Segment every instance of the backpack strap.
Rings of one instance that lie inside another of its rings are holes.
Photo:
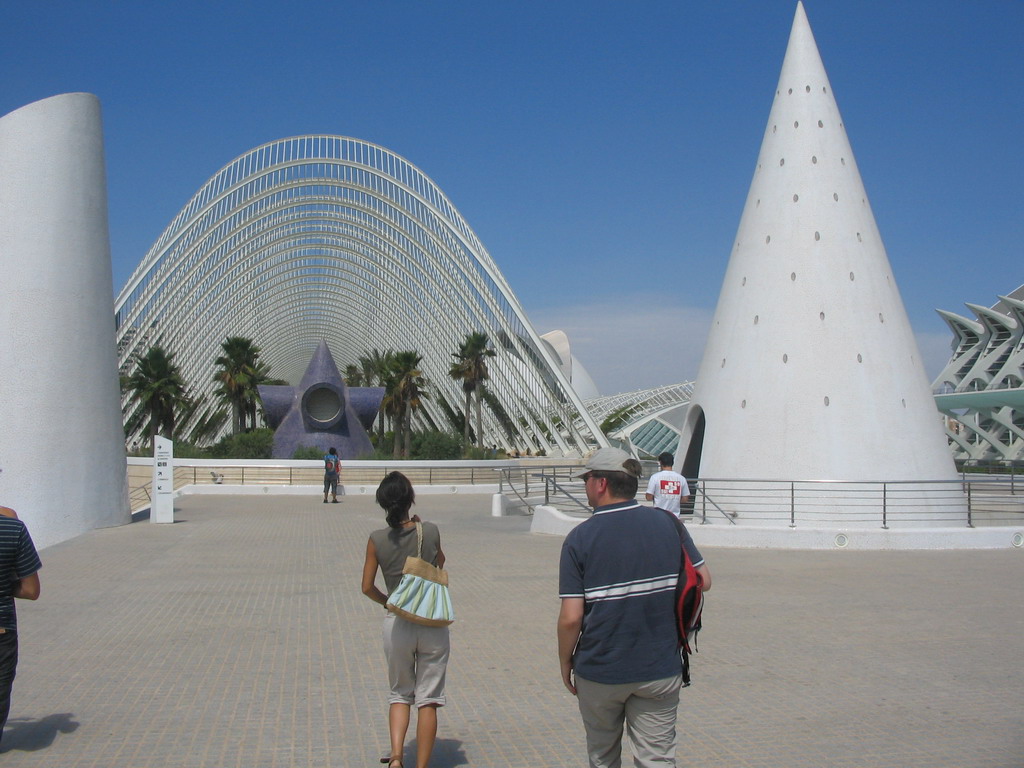
[[[702,581],[699,573],[695,571],[685,545],[685,529],[682,521],[671,512],[662,510],[673,522],[679,539],[680,557],[680,564],[675,599],[675,608],[674,612],[679,643],[679,649],[681,664],[682,687],[688,687],[691,683],[689,658],[691,651],[687,629],[687,617],[684,610],[684,594],[686,589],[687,575],[688,570],[693,571],[695,576],[698,602],[696,610],[698,615],[696,626],[692,629],[694,639],[693,652],[696,652],[696,634],[701,630],[699,617],[702,601]]]

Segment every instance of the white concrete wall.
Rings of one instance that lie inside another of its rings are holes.
[[[832,91],[802,6],[798,8],[753,178],[732,251],[677,455],[680,465],[688,452],[695,419],[703,412],[706,423],[699,472],[704,477],[782,480],[952,480],[956,473],[916,344]]]
[[[129,521],[112,309],[113,303],[102,126],[99,101],[91,94],[65,94],[33,103],[0,118],[0,424],[0,504],[13,507],[26,522],[38,547],[49,546],[96,527],[118,525]]]

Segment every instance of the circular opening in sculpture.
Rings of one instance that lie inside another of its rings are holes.
[[[318,422],[327,423],[337,418],[342,409],[342,402],[340,396],[332,389],[325,387],[320,387],[309,390],[305,398],[305,403],[309,417]]]

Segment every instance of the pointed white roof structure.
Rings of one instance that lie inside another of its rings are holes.
[[[677,456],[688,476],[790,480],[942,480],[956,477],[940,418],[835,99],[802,5],[798,3],[786,54],[755,171],[724,280]]]

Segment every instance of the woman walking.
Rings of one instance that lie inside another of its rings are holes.
[[[415,624],[389,611],[384,620],[383,639],[390,685],[389,708],[390,756],[380,760],[391,768],[404,768],[402,762],[405,738],[410,721],[412,705],[417,708],[416,740],[417,744],[416,768],[427,768],[436,737],[437,723],[437,708],[445,704],[444,685],[449,652],[448,628]],[[376,500],[385,512],[388,527],[373,532],[368,539],[362,578],[362,593],[383,606],[400,581],[406,557],[416,555],[418,526],[422,531],[422,559],[440,568],[446,563],[437,526],[408,515],[415,499],[411,482],[401,472],[391,472],[384,478],[376,492]],[[378,567],[383,576],[387,593],[383,592],[374,584]]]

